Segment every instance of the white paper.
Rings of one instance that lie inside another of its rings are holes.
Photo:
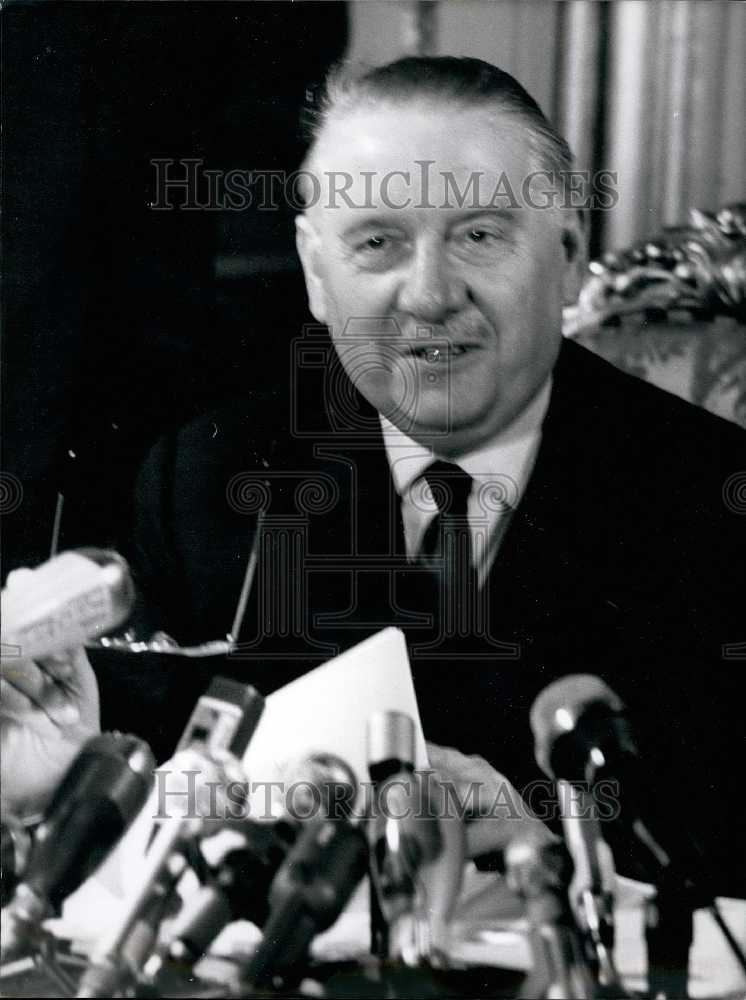
[[[267,697],[264,713],[244,758],[244,766],[251,783],[281,781],[295,762],[314,752],[329,752],[338,755],[353,769],[359,782],[367,781],[366,730],[368,719],[375,712],[394,710],[408,715],[414,720],[416,736],[416,767],[427,768],[428,762],[404,635],[399,629],[387,628]]]

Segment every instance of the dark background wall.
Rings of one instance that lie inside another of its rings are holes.
[[[292,170],[303,155],[298,119],[305,92],[345,50],[348,16],[345,3],[211,3],[74,3],[10,4],[2,14],[3,156],[3,217],[4,551],[3,572],[47,557],[58,488],[66,492],[61,546],[108,542],[127,515],[133,474],[148,445],[163,431],[221,396],[281,377],[287,366],[287,346],[307,318],[301,281],[293,253],[292,211],[152,211],[156,190],[155,158],[200,158],[203,169]]]

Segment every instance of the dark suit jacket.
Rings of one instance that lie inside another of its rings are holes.
[[[398,624],[407,634],[426,736],[434,741],[483,755],[521,787],[538,777],[527,714],[534,698],[550,680],[572,671],[599,674],[628,702],[661,802],[685,811],[711,851],[725,852],[739,806],[735,773],[743,764],[743,663],[735,646],[745,640],[742,602],[746,584],[743,504],[738,506],[734,479],[746,466],[746,437],[740,429],[617,370],[572,342],[563,342],[535,469],[503,540],[488,582],[489,637],[441,642],[426,621],[433,599],[422,576],[406,567],[400,512],[381,439],[377,416],[331,364],[311,364],[293,381],[291,400],[271,389],[207,415],[159,442],[141,472],[132,552],[151,622],[187,642],[218,638],[228,632],[255,530],[258,506],[267,510],[259,563],[238,657],[216,664],[162,664],[145,679],[129,676],[130,667],[101,671],[106,723],[133,726],[122,709],[127,704],[137,729],[168,753],[210,671],[232,672],[268,692],[387,624]]]

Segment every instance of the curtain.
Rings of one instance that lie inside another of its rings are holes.
[[[512,73],[524,84],[568,138],[581,169],[614,171],[617,175],[618,202],[612,210],[591,213],[591,253],[608,249],[625,246],[666,226],[685,221],[691,205],[712,211],[724,203],[746,198],[746,132],[743,127],[746,104],[746,5],[714,0],[620,0],[613,2],[534,0],[407,0],[398,3],[354,0],[350,5],[351,40],[348,55],[353,61],[376,65],[407,53],[467,55],[487,59]]]

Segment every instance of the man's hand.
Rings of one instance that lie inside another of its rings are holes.
[[[2,659],[0,683],[0,739],[2,790],[2,808],[21,818],[29,818],[41,811],[83,743],[100,730],[98,690],[96,680],[84,649],[80,647],[37,663],[26,659],[10,657]]]
[[[475,755],[465,755],[457,750],[428,743],[427,748],[430,763],[441,783],[445,785],[452,796],[451,810],[457,805],[470,821],[466,826],[466,857],[472,858],[504,849],[513,837],[530,829],[536,830],[536,835],[551,840],[553,836],[543,823],[532,814],[512,784],[483,758]]]

